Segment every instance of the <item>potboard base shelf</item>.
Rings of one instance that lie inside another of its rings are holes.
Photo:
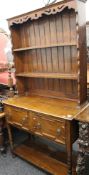
[[[29,147],[28,145],[22,144],[14,148],[13,153],[22,158],[23,159],[24,159],[38,167],[41,168],[46,171],[54,175],[67,175],[67,169],[68,171],[67,164],[61,162],[50,156],[50,152],[51,154],[50,150],[48,153],[46,148],[42,153],[42,149],[38,148],[38,145],[37,148],[35,144],[35,146],[33,145]],[[73,168],[73,175],[76,175],[75,168]]]

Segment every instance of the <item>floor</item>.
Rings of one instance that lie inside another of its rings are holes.
[[[47,175],[47,173],[43,171],[40,169],[39,169],[35,166],[34,166],[26,161],[24,160],[23,160],[17,156],[16,156],[13,158],[12,154],[11,154],[9,146],[7,146],[6,153],[7,154],[1,154],[0,152],[0,175]],[[14,129],[15,135],[15,142],[19,143],[23,141],[21,140],[25,140],[23,139],[29,136],[27,134],[23,132],[23,133],[16,129],[15,131]],[[7,132],[7,130],[4,131],[5,137],[8,137]],[[6,145],[10,145],[8,143],[8,141]]]
[[[0,155],[0,175],[46,175],[48,174],[40,170],[36,167],[23,160],[18,157],[13,158],[9,150],[8,151],[6,156]]]

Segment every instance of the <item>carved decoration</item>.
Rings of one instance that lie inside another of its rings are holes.
[[[81,151],[79,151],[77,163],[77,169],[76,167],[77,175],[84,175],[85,165],[85,153],[84,153]]]
[[[56,14],[61,12],[66,8],[70,9],[74,9],[76,12],[76,6],[74,2],[75,1],[70,1],[72,2],[68,2],[64,4],[62,3],[63,4],[57,3],[56,2],[55,6],[50,5],[50,6],[43,8],[41,8],[38,12],[37,10],[32,12],[27,13],[23,15],[18,16],[14,18],[12,18],[8,20],[9,26],[12,26],[14,24],[21,24],[27,21],[28,20],[35,20],[43,16],[44,15],[49,15]]]
[[[77,170],[77,175],[84,175],[85,167],[85,157],[87,150],[87,149],[89,146],[89,134],[88,136],[89,130],[89,124],[88,123],[84,123],[80,122],[79,125],[79,138],[78,142],[79,146],[79,150],[77,164],[76,172]]]

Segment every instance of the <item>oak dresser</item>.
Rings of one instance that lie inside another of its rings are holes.
[[[77,140],[78,136],[78,121],[74,119],[87,107],[87,78],[86,43],[86,31],[85,8],[85,2],[81,0],[65,0],[22,15],[8,19],[9,28],[11,32],[12,46],[16,71],[16,75],[18,95],[8,99],[9,100],[4,100],[4,110],[6,114],[11,150],[13,153],[54,175],[76,175],[76,162],[73,157],[73,143]],[[15,144],[12,132],[12,127],[15,127],[22,131],[29,133],[29,139],[19,144]],[[38,137],[43,139],[46,139],[60,147],[60,145],[65,147],[65,153],[61,154],[60,152],[41,143],[35,140]]]

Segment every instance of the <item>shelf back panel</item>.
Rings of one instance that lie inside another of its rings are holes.
[[[54,44],[63,43],[72,43],[77,41],[76,30],[76,13],[72,10],[65,9],[63,12],[48,16],[44,15],[44,17],[42,18],[37,19],[39,20],[34,20],[33,22],[29,21],[25,23],[17,25],[15,25],[11,27],[12,33],[12,40],[14,48],[14,49],[19,48],[29,47],[36,46],[40,46],[45,45],[45,46]]]
[[[36,79],[32,78],[26,78],[20,77],[22,78],[17,78],[17,85],[19,93],[19,94],[23,93],[22,94],[34,95],[32,94],[48,97],[59,98],[59,99],[63,98],[66,99],[77,100],[78,96],[77,91],[77,81],[73,80],[66,80],[54,79],[34,78]]]
[[[55,73],[77,73],[77,59],[76,54],[77,56],[77,50],[76,46],[67,46],[63,47],[57,47],[42,49],[35,49],[28,51],[21,52],[15,53],[15,57],[16,73],[20,73],[39,72],[50,73],[54,72]]]

